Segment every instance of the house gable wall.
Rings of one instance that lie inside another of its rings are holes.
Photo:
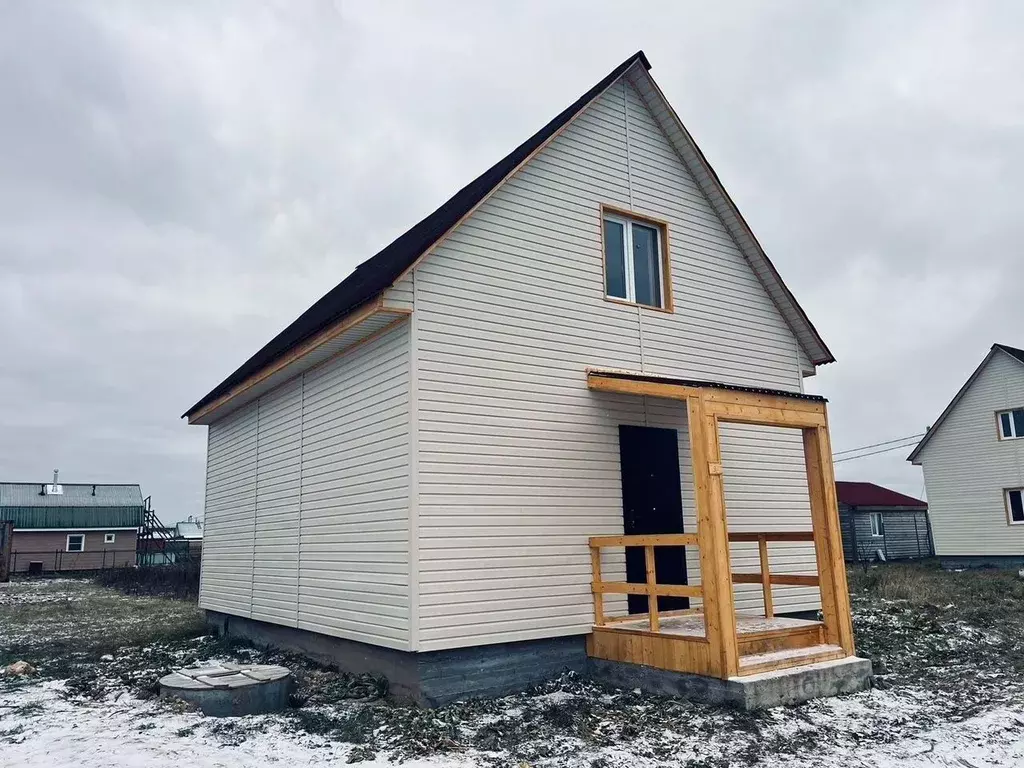
[[[940,556],[999,555],[1024,555],[1024,525],[1008,525],[1003,495],[1003,488],[1024,486],[1024,440],[999,440],[995,413],[1000,410],[1024,407],[1024,365],[1000,351],[992,357],[917,456],[924,473],[936,552]]]
[[[678,430],[686,530],[695,530],[685,410],[678,402],[590,393],[583,373],[589,365],[798,391],[807,362],[786,322],[629,82],[620,79],[416,266],[413,284],[416,383],[418,634],[413,647],[427,650],[588,632],[592,619],[587,536],[622,533],[618,425],[672,426]],[[811,529],[800,434],[766,428],[726,428],[722,437],[729,522],[737,529]],[[633,210],[668,222],[675,312],[666,313],[604,300],[600,204]],[[813,550],[806,544],[773,549],[773,567],[792,572],[814,572]],[[804,610],[818,605],[814,589],[778,589],[776,610]],[[740,609],[761,610],[757,590],[738,589]],[[755,570],[756,553],[737,552],[737,570]],[[695,579],[696,551],[688,554]]]

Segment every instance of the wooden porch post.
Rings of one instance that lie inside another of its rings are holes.
[[[842,544],[829,435],[827,426],[802,429],[805,460],[810,496],[813,531],[826,636],[829,643],[840,646],[850,655],[854,654],[853,634],[848,590]]]
[[[717,418],[706,414],[703,397],[687,397],[688,425],[697,513],[702,590],[707,639],[709,644],[711,672],[718,677],[726,678],[737,675],[739,666],[738,646],[721,470],[721,460]]]

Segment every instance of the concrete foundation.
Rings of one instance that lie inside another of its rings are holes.
[[[461,699],[496,697],[521,691],[528,687],[554,678],[566,671],[585,674],[587,662],[584,635],[419,653],[385,648],[207,610],[207,620],[219,633],[246,639],[258,646],[267,646],[296,651],[351,673],[367,673],[387,677],[392,697],[428,706],[439,706]]]
[[[589,659],[588,670],[591,678],[600,683],[622,688],[639,688],[646,692],[660,695],[677,696],[713,705],[731,705],[746,710],[755,710],[800,703],[812,699],[856,692],[870,688],[871,664],[867,659],[854,657],[800,667],[734,678],[726,680],[659,669],[623,662]]]
[[[860,691],[870,687],[871,663],[857,657],[725,680],[664,670],[636,664],[587,658],[584,635],[419,653],[384,648],[274,624],[207,611],[208,622],[222,634],[243,638],[257,645],[296,651],[351,673],[369,673],[387,677],[393,697],[427,706],[440,706],[457,700],[503,696],[551,679],[566,671],[573,671],[608,685],[630,689],[638,688],[652,694],[678,696],[715,705],[730,705],[752,710],[799,703],[810,699]]]

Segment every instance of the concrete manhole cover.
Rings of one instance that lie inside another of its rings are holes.
[[[179,670],[160,679],[161,696],[176,697],[197,705],[205,714],[213,716],[237,716],[276,711],[287,707],[292,681],[290,670],[284,666],[273,665],[219,663],[214,665]]]

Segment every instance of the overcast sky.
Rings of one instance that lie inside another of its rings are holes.
[[[58,466],[67,482],[140,482],[166,522],[202,512],[206,428],[186,426],[179,415],[347,273],[550,119],[638,48],[648,53],[655,77],[723,180],[763,245],[837,357],[808,387],[829,397],[836,451],[918,433],[935,418],[995,341],[1024,347],[1021,245],[1024,241],[1024,3],[891,2],[665,3],[627,14],[621,2],[456,3],[302,2],[52,2],[8,0],[0,15],[0,480],[42,481]],[[836,465],[839,478],[872,480],[918,495],[922,476],[902,451]]]

